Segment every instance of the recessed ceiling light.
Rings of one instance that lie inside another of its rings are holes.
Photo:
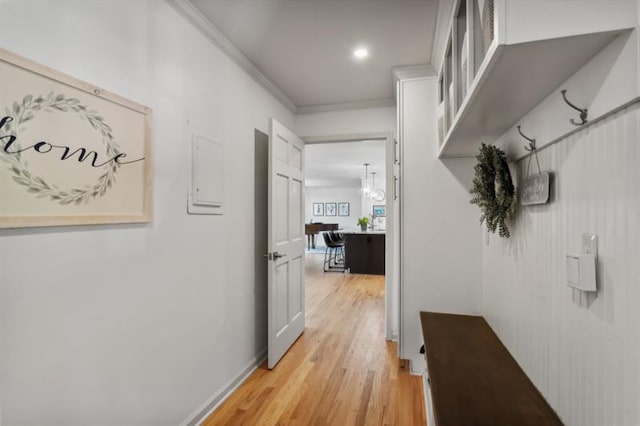
[[[353,55],[358,59],[363,59],[369,56],[369,51],[365,48],[356,48],[358,49],[354,50]]]

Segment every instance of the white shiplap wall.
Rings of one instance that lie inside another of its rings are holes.
[[[640,146],[640,108],[637,104],[540,152],[539,157],[544,169],[554,172],[553,199],[549,205],[522,207],[513,226],[512,238],[506,242],[492,235],[488,245],[483,246],[483,313],[507,347],[567,425],[640,425]],[[596,233],[599,238],[598,291],[595,295],[579,292],[566,285],[565,254],[580,251],[582,232]],[[525,170],[526,160],[516,164],[520,175]]]

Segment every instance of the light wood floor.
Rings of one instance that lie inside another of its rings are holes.
[[[274,369],[269,371],[264,364],[205,421],[203,425],[399,425],[404,426],[425,425],[424,401],[421,380],[418,376],[411,376],[397,358],[396,343],[384,341],[384,277],[376,276],[322,272],[322,255],[307,255],[306,316],[306,330]]]

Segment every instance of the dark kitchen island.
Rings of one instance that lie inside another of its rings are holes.
[[[344,233],[345,239],[345,267],[352,273],[378,275],[385,275],[385,232],[373,232],[348,232]]]

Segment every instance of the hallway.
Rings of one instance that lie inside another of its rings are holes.
[[[384,340],[384,276],[375,276],[322,272],[322,255],[307,255],[306,311],[306,330],[273,371],[266,370],[266,362],[214,413],[202,425],[272,425],[281,424],[302,425],[321,424],[346,426],[353,425],[425,425],[425,418],[421,377],[409,375],[404,367],[399,365],[396,344]]]

